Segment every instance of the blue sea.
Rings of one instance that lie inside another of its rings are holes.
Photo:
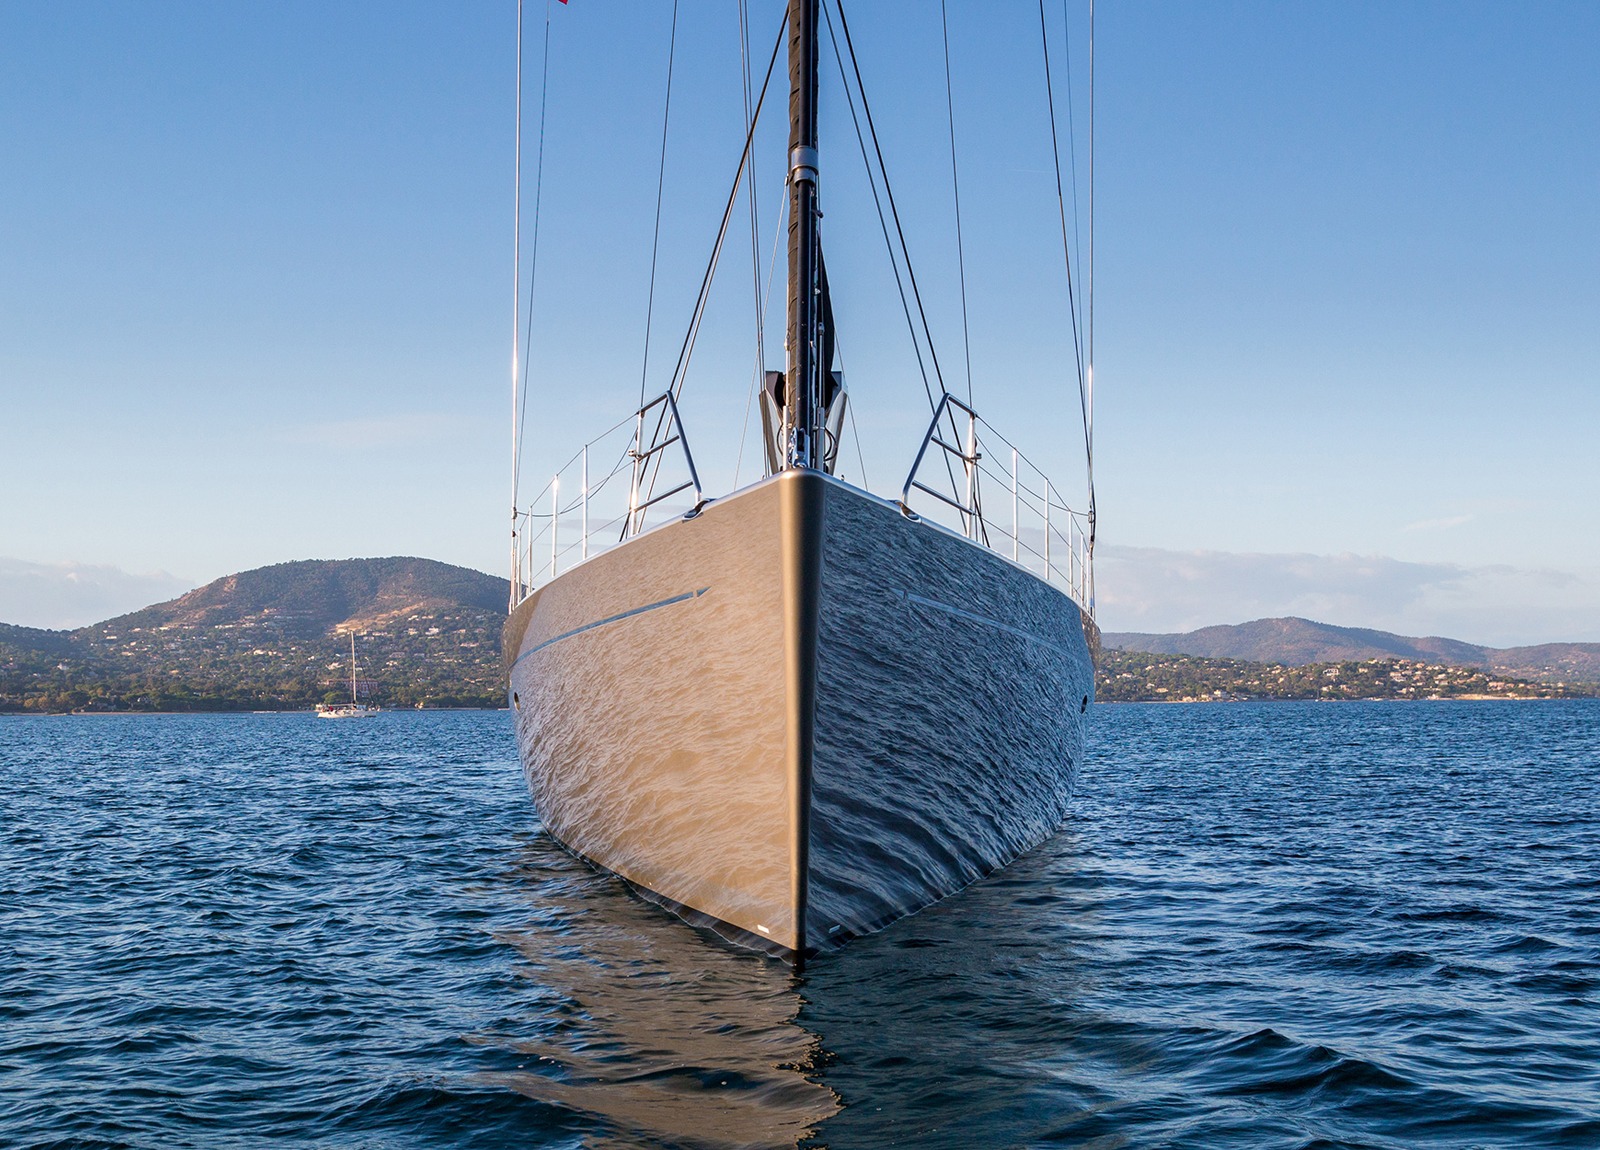
[[[801,975],[689,927],[564,853],[543,834],[523,786],[505,713],[399,713],[335,724],[300,715],[0,718],[0,1147],[1246,1147],[1251,1148],[1600,1147],[1600,701],[1099,706],[1070,819],[1046,845],[967,891],[814,963]]]

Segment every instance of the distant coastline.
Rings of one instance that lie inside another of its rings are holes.
[[[1592,700],[1600,697],[1595,695],[1531,696],[1464,695],[1447,697],[1433,696],[1419,699],[1371,698],[1308,699],[1229,698],[1225,699],[1190,698],[1116,699],[1097,699],[1095,705],[1111,707],[1128,706],[1198,706],[1251,703],[1280,704],[1294,704],[1393,703],[1403,705],[1413,703],[1424,704],[1434,702],[1450,703],[1461,702],[1525,702],[1530,703]]]
[[[0,624],[0,714],[171,714],[305,712],[321,701],[348,698],[348,634],[359,635],[362,699],[393,710],[504,709],[506,692],[499,645],[509,588],[504,579],[422,558],[394,558],[290,562],[228,576],[173,600],[70,632]],[[1097,699],[1103,703],[1340,700],[1521,699],[1600,697],[1600,644],[1560,644],[1499,650],[1437,637],[1420,639],[1299,619],[1269,619],[1178,634],[1105,633],[1097,677]]]
[[[31,717],[54,718],[185,717],[210,714],[234,716],[256,715],[261,716],[294,716],[317,717],[313,710],[284,708],[277,710],[248,709],[187,711],[165,710],[87,710],[65,711],[0,711],[0,719]],[[509,711],[509,706],[494,706],[396,708],[393,713],[410,715],[420,713],[451,713],[497,711]]]
[[[1292,665],[1241,660],[1104,649],[1097,671],[1097,702],[1346,701],[1426,701],[1452,699],[1534,699],[1600,697],[1600,685],[1589,683],[1541,683],[1469,668],[1448,666],[1403,659],[1378,659]]]

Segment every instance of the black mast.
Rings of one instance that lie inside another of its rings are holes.
[[[818,197],[817,113],[819,52],[817,0],[789,0],[789,60],[790,82],[788,289],[785,387],[786,442],[782,445],[785,467],[821,468],[822,374],[832,366],[821,361],[819,330],[821,284]]]

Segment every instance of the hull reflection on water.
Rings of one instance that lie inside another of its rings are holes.
[[[631,896],[626,885],[541,838],[526,848],[516,886],[530,900],[528,928],[500,934],[523,958],[518,973],[554,1000],[541,1010],[538,1034],[478,1036],[477,1042],[537,1060],[536,1069],[475,1076],[571,1113],[589,1150],[644,1146],[784,1150],[816,1145],[1008,1146],[1021,1144],[1042,1130],[1094,1123],[1099,1096],[1089,1083],[1043,1069],[1054,1044],[1040,1045],[1041,1032],[1053,1033],[1069,1049],[1081,1045],[1071,1035],[1094,1024],[1078,1005],[1093,989],[1077,947],[1095,935],[1096,880],[1076,867],[1073,836],[1065,835],[953,899],[854,944],[847,958],[815,964],[799,977],[784,965],[727,947]],[[1122,1056],[1131,1053],[1112,1034],[1092,1039]]]
[[[782,965],[728,948],[632,897],[622,883],[573,859],[543,838],[527,848],[518,885],[535,900],[530,928],[501,935],[525,959],[519,973],[561,1000],[543,1016],[556,1021],[536,1035],[482,1036],[477,1041],[538,1059],[538,1070],[483,1075],[479,1078],[573,1113],[587,1123],[586,1146],[795,1147],[839,1108],[833,1091],[806,1077],[820,1061],[820,1041],[795,1021],[802,1005],[795,974]]]
[[[826,1084],[840,1097],[840,1109],[817,1130],[817,1145],[836,1149],[911,1145],[923,1150],[959,1150],[1055,1144],[1113,1149],[1138,1144],[1098,1117],[1119,1075],[1118,1061],[1146,1053],[1132,1051],[1126,1033],[1087,1012],[1082,1004],[1096,992],[1091,952],[1099,926],[1097,879],[1078,859],[1082,844],[1070,828],[967,890],[854,944],[845,956],[808,967],[799,1023],[817,1034],[825,1050]]]

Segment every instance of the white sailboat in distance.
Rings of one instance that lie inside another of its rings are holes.
[[[355,634],[353,629],[350,633],[350,655],[351,661],[350,682],[351,698],[348,703],[318,704],[315,709],[318,716],[327,719],[343,719],[375,716],[381,710],[378,706],[360,702],[357,689],[357,668],[355,646]]]

